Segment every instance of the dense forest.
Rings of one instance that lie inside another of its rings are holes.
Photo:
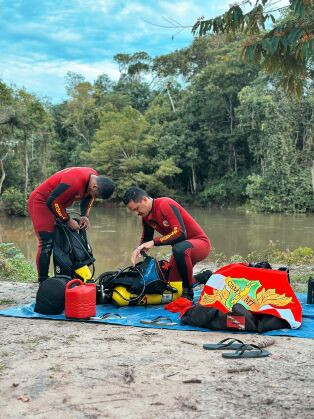
[[[68,99],[56,106],[28,92],[0,82],[0,197],[7,211],[13,215],[25,214],[25,202],[31,190],[52,173],[65,167],[87,165],[112,178],[118,184],[113,200],[119,202],[124,190],[131,185],[142,186],[153,196],[167,195],[195,205],[235,206],[244,205],[256,211],[271,212],[299,212],[314,211],[314,83],[307,83],[300,97],[291,96],[282,89],[275,76],[267,76],[258,65],[244,62],[241,57],[243,41],[239,35],[227,43],[224,35],[210,35],[195,39],[189,47],[153,58],[143,51],[132,54],[117,54],[114,58],[120,69],[119,81],[112,81],[106,74],[101,74],[92,84],[79,74],[69,72],[65,81]]]

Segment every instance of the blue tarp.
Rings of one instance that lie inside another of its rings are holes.
[[[163,306],[129,306],[117,308],[112,305],[102,305],[97,307],[96,317],[85,322],[93,322],[126,326],[153,328],[161,328],[190,331],[189,330],[204,332],[210,332],[210,330],[181,324],[178,313],[171,313],[163,308]],[[264,335],[279,336],[281,335],[286,336],[308,338],[314,338],[314,305],[310,305],[306,304],[306,295],[302,294],[296,294],[302,306],[303,312],[302,326],[298,329],[283,329],[264,333]],[[67,320],[63,314],[57,315],[42,315],[34,312],[34,303],[26,305],[8,308],[4,310],[0,310],[0,316],[6,316],[26,318],[54,319],[55,320]],[[144,324],[140,321],[154,320],[158,316],[166,317],[169,319],[165,325],[160,326],[155,324]],[[108,313],[112,313],[104,319],[100,318]],[[198,298],[197,293],[194,297]],[[168,323],[172,323],[171,325],[167,325]]]

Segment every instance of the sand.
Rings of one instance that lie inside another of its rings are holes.
[[[271,357],[259,359],[225,360],[219,351],[207,351],[202,348],[203,343],[214,343],[233,335],[214,332],[209,333],[148,329],[98,324],[0,317],[0,418],[218,418],[313,418],[314,400],[314,340],[284,337],[267,337],[249,334],[238,335],[244,342],[266,345],[271,353]],[[0,308],[32,301],[36,293],[37,285],[0,281]]]

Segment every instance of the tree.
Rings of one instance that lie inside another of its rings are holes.
[[[142,76],[150,71],[151,57],[145,51],[141,51],[133,54],[129,54],[121,53],[115,55],[114,60],[118,63],[119,67],[120,75],[120,79],[125,80],[141,80]]]
[[[2,93],[0,103],[0,129],[1,141],[0,150],[1,154],[0,165],[1,169],[0,192],[5,181],[7,191],[12,186],[10,195],[12,199],[20,200],[19,196],[23,196],[23,201],[17,204],[25,209],[25,204],[30,188],[38,184],[41,179],[47,176],[48,165],[48,145],[53,138],[53,134],[52,119],[47,106],[39,101],[35,96],[31,95],[24,90],[16,90],[7,88],[2,84],[0,87]],[[7,164],[6,170],[4,166],[5,159]]]
[[[152,69],[157,76],[161,78],[165,78],[172,76],[182,78],[186,81],[190,81],[204,68],[208,65],[214,62],[215,59],[224,55],[225,43],[225,37],[221,35],[216,36],[202,37],[195,38],[190,46],[164,55],[158,56],[153,60]],[[216,51],[219,50],[219,54],[213,54],[213,51]]]
[[[259,80],[258,82],[243,89],[240,94],[240,104],[236,111],[238,122],[238,128],[247,139],[250,150],[257,165],[248,179],[247,193],[254,209],[269,212],[305,212],[313,206],[312,201],[309,161],[314,153],[312,143],[310,128],[313,123],[313,105],[309,94],[302,102],[288,98],[280,92],[274,91],[266,80]]]
[[[67,80],[67,90],[70,97],[67,101],[60,105],[54,106],[54,116],[56,124],[56,128],[59,138],[58,146],[55,147],[55,157],[59,160],[60,168],[73,165],[76,166],[81,164],[80,157],[80,153],[84,150],[89,151],[94,134],[99,125],[98,115],[99,111],[96,102],[103,106],[103,96],[108,94],[104,91],[107,80],[104,78],[96,80],[97,84],[97,88],[83,78],[80,74],[72,73],[68,73]],[[100,98],[101,88],[102,93]]]
[[[109,96],[107,96],[107,100],[112,101],[113,103],[113,99],[124,98],[124,104],[128,104],[142,113],[144,113],[152,99],[153,93],[150,89],[149,84],[143,81],[135,79],[122,79],[114,86],[113,91],[116,95],[112,94]]]
[[[236,3],[230,6],[229,10],[222,15],[208,20],[201,18],[194,25],[192,29],[193,34],[203,36],[208,33],[233,35],[238,32],[246,34],[243,53],[245,59],[251,62],[260,63],[266,71],[279,76],[281,85],[288,91],[300,96],[307,78],[313,78],[314,72],[314,0],[290,0],[289,11],[284,18],[277,23],[274,13],[279,10],[287,9],[282,7],[276,8],[277,0],[256,0],[250,11],[245,14],[244,7],[251,1],[243,1],[240,5]],[[269,30],[266,23],[270,20],[274,23],[274,27]]]
[[[112,92],[113,88],[115,84],[109,77],[107,74],[100,74],[102,75],[98,76],[94,83],[94,92],[95,102],[96,106],[101,106],[105,104],[109,93]]]
[[[13,131],[14,126],[16,125],[17,121],[14,109],[11,106],[13,102],[13,94],[12,89],[8,88],[4,83],[0,82],[0,136],[1,140],[0,147],[0,168],[1,172],[0,185],[0,195],[2,191],[2,187],[6,177],[6,172],[4,162],[8,157],[14,145],[14,141],[12,137]]]
[[[198,76],[194,78],[188,91],[184,106],[184,119],[186,126],[185,134],[190,144],[190,149],[194,149],[194,159],[190,159],[195,168],[194,178],[205,188],[219,178],[223,178],[229,174],[234,177],[240,176],[247,166],[247,152],[244,140],[236,130],[235,109],[238,105],[238,94],[242,88],[255,79],[258,70],[253,66],[248,66],[239,60],[236,52],[238,47],[237,43],[233,43],[220,50],[211,52],[215,57],[211,64],[207,65]]]
[[[146,134],[147,124],[143,116],[136,110],[129,106],[125,107],[121,112],[117,111],[113,106],[102,113],[100,117],[100,127],[97,131],[90,152],[82,152],[81,156],[84,162],[93,164],[97,170],[110,176],[117,182],[117,188],[116,192],[118,196],[122,195],[126,188],[135,184],[145,188],[148,192],[152,192],[155,196],[169,191],[163,181],[168,177],[180,172],[173,162],[171,158],[167,160],[160,160],[155,158],[154,138]]]

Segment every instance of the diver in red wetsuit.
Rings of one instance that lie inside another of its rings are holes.
[[[56,217],[67,225],[72,230],[87,229],[90,225],[88,217],[92,203],[95,197],[106,199],[111,196],[115,188],[115,186],[111,179],[104,176],[99,176],[94,169],[86,167],[72,167],[60,171],[54,174],[40,185],[31,193],[28,203],[28,208],[35,232],[38,239],[39,243],[36,261],[39,283],[48,278],[50,259],[53,247],[53,240]],[[80,219],[79,223],[70,217],[66,210],[75,201],[80,201]]]
[[[131,259],[134,266],[142,250],[146,251],[155,246],[172,245],[172,256],[170,260],[170,268],[169,281],[177,280],[178,276],[181,277],[183,284],[183,297],[193,299],[193,266],[198,262],[204,259],[208,256],[210,249],[210,242],[203,230],[188,212],[184,208],[171,198],[165,197],[153,199],[143,190],[137,187],[131,187],[125,193],[123,199],[124,204],[132,211],[142,218],[142,231],[141,244],[133,251]],[[161,237],[153,238],[155,230],[161,234]]]

